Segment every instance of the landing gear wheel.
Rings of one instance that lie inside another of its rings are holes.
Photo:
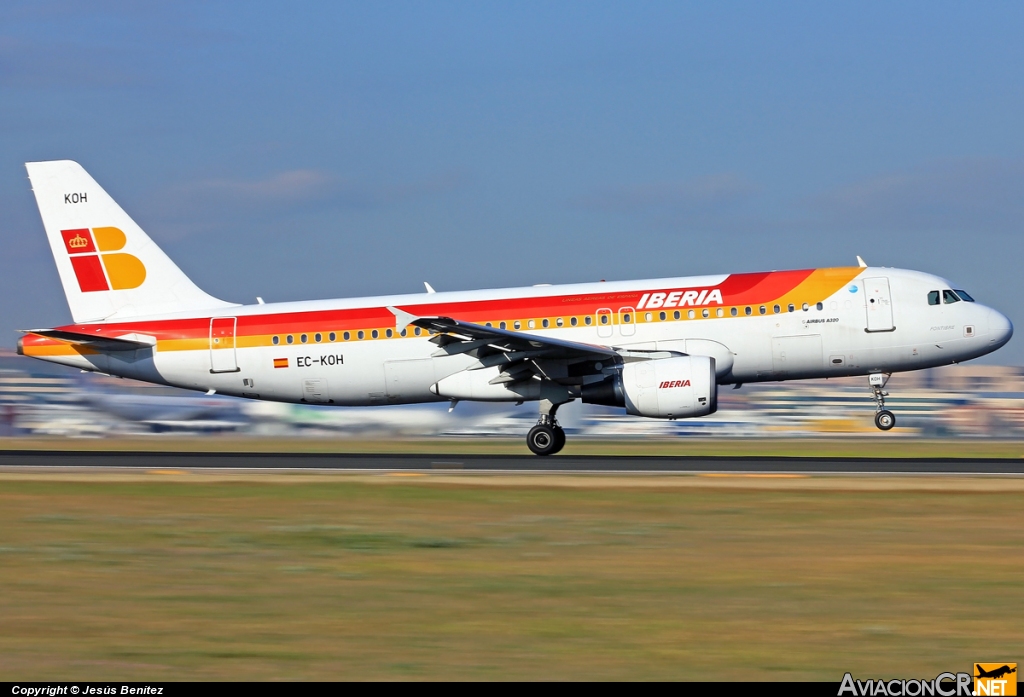
[[[892,429],[895,425],[896,420],[894,414],[887,410],[881,410],[876,413],[874,420],[876,425],[880,430],[887,431]]]
[[[566,441],[566,435],[564,431],[561,427],[556,426],[554,429],[555,433],[556,443],[556,447],[550,454],[555,454],[559,452],[564,448]]]
[[[556,429],[546,424],[538,424],[529,431],[527,438],[527,442],[528,446],[533,453],[540,456],[545,456],[550,455],[556,452],[560,449],[559,440]],[[564,433],[562,439],[564,443]]]

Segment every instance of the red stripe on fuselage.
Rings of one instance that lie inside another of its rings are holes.
[[[725,305],[754,305],[768,303],[790,292],[811,275],[814,270],[799,270],[764,273],[760,274],[744,274],[739,276],[750,278],[742,278],[737,280],[735,289],[726,287],[734,277],[730,276],[722,285],[722,292]]]
[[[417,316],[448,316],[470,322],[493,322],[532,318],[594,315],[599,309],[607,308],[616,313],[620,308],[635,307],[646,290],[619,292],[437,303],[402,304],[401,309]],[[237,316],[237,333],[239,337],[260,335],[340,332],[394,326],[394,316],[384,307],[360,308]],[[813,270],[790,271],[731,275],[716,286],[691,286],[694,290],[717,288],[722,292],[724,306],[765,304],[785,295],[810,276]],[[210,316],[178,320],[144,321],[94,325],[69,325],[60,329],[112,337],[132,332],[151,335],[163,340],[204,338],[209,336]],[[676,286],[667,285],[656,290],[678,290]],[[229,309],[223,315],[230,316]]]

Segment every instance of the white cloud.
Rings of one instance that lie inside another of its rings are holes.
[[[812,221],[827,229],[866,229],[912,231],[963,231],[1007,232],[1024,229],[1024,160],[1001,158],[962,158],[953,160],[933,161],[905,171],[884,174],[819,194],[805,201]]]
[[[450,191],[461,183],[461,177],[454,174],[445,174],[410,183],[380,183],[340,177],[330,172],[316,169],[293,169],[260,178],[214,178],[174,185],[155,194],[146,206],[163,232],[173,238],[202,233],[225,226],[300,214],[324,209],[347,210],[379,209]]]
[[[701,176],[683,180],[601,188],[578,200],[578,204],[584,207],[623,212],[650,212],[659,211],[706,212],[731,208],[747,200],[756,193],[757,187],[742,176],[732,173],[721,173]]]

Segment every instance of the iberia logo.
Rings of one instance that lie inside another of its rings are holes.
[[[137,257],[120,251],[126,244],[126,236],[119,228],[109,227],[62,230],[61,233],[81,290],[83,292],[132,289],[140,286],[146,278],[146,268]]]

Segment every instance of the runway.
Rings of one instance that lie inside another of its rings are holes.
[[[544,458],[527,455],[452,455],[280,453],[224,453],[53,451],[0,451],[0,468],[54,469],[59,468],[94,469],[179,469],[257,471],[342,471],[365,472],[457,470],[486,473],[747,473],[857,474],[984,475],[1024,475],[1024,459],[1000,458],[979,459],[951,458],[805,458],[786,457],[556,456]]]

